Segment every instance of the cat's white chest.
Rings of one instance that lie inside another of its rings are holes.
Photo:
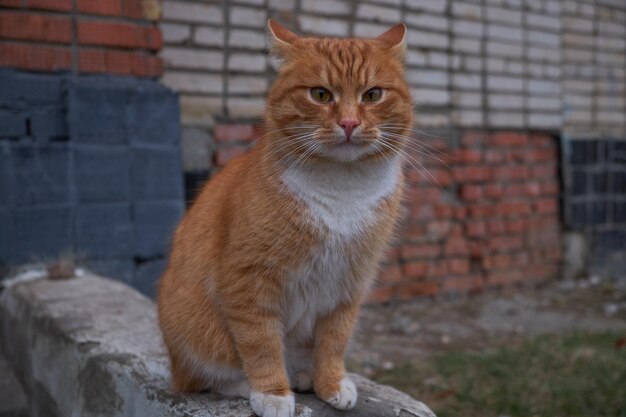
[[[291,193],[306,205],[314,225],[320,228],[324,232],[328,232],[342,238],[357,238],[367,224],[375,219],[375,211],[381,200],[394,192],[398,183],[401,166],[399,159],[394,159],[355,164],[326,163],[286,170],[282,176],[283,182]]]
[[[382,199],[393,193],[397,187],[401,167],[399,161],[392,162],[382,161],[356,167],[326,165],[315,169],[300,169],[296,171],[287,171],[283,176],[283,181],[294,196],[306,205],[312,224],[319,229],[325,237],[324,241],[312,248],[310,254],[303,260],[299,268],[292,272],[286,296],[285,321],[287,331],[294,331],[298,338],[311,336],[317,317],[334,309],[340,301],[349,301],[355,290],[348,261],[349,257],[358,257],[353,244],[376,218],[376,211]]]

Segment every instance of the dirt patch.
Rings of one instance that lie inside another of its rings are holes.
[[[399,364],[428,359],[433,353],[445,351],[487,351],[499,346],[516,344],[539,335],[571,333],[577,331],[601,332],[606,331],[622,332],[626,335],[626,288],[618,284],[592,277],[584,280],[557,282],[545,288],[530,290],[517,290],[511,293],[485,294],[453,302],[447,301],[422,300],[390,305],[368,306],[362,310],[359,328],[356,333],[349,354],[349,363],[356,369],[367,374],[378,369],[389,369]]]

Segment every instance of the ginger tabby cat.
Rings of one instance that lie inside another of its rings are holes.
[[[169,265],[159,284],[158,305],[160,323],[171,360],[173,388],[181,392],[195,392],[208,389],[225,395],[247,397],[256,416],[293,417],[295,405],[293,391],[314,390],[318,397],[338,409],[351,409],[357,402],[357,390],[344,369],[344,354],[361,305],[375,279],[378,264],[390,239],[398,214],[403,187],[402,156],[412,121],[412,101],[403,74],[405,25],[399,24],[375,39],[339,39],[300,37],[272,20],[268,21],[274,52],[283,62],[267,98],[266,133],[250,152],[234,160],[207,184],[176,230]]]

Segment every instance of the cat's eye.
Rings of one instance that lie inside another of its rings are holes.
[[[311,97],[316,101],[320,103],[328,103],[332,102],[333,98],[333,96],[331,92],[326,89],[322,87],[313,87],[310,91]]]
[[[382,96],[382,89],[377,87],[374,87],[365,92],[362,97],[362,101],[368,103],[372,103],[376,102],[380,100]]]

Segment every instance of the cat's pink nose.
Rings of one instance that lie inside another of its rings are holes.
[[[347,139],[350,139],[354,129],[355,128],[360,125],[360,121],[354,118],[346,118],[337,123],[343,128]]]

